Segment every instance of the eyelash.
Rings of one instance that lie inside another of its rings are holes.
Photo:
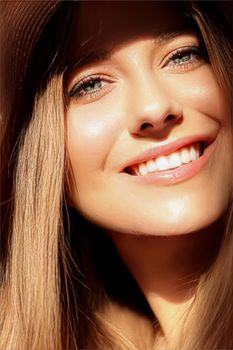
[[[102,89],[102,87],[98,89],[94,89],[93,91],[87,92],[89,91],[84,91],[84,88],[89,86],[92,83],[96,84],[97,83],[103,83],[104,79],[106,81],[104,78],[99,75],[95,76],[92,75],[84,78],[73,88],[69,94],[70,99],[74,98],[76,99],[81,98],[86,96],[90,98],[91,98],[97,95]]]
[[[176,51],[171,53],[166,59],[162,65],[162,68],[165,68],[184,71],[191,69],[197,62],[194,60],[202,61],[207,59],[207,54],[199,47],[193,46],[189,46],[191,47],[186,47],[177,49]],[[101,93],[104,84],[108,82],[107,79],[100,75],[92,75],[83,78],[80,82],[76,84],[69,94],[69,97],[72,101],[73,99],[77,100],[83,98],[87,98],[91,100],[97,97]],[[101,82],[101,87],[96,88],[91,91],[85,91],[83,90],[92,84],[97,84]],[[175,60],[181,59],[185,57],[185,55],[189,55],[188,59],[180,63],[176,63],[168,64]]]
[[[180,68],[188,70],[189,69],[195,64],[194,60],[197,59],[198,61],[202,61],[207,60],[207,54],[201,47],[191,46],[190,47],[186,47],[177,49],[176,51],[171,53],[165,61],[163,65],[164,66],[168,66],[170,70],[171,66],[175,66],[171,69],[180,69]],[[174,63],[171,65],[169,65],[169,61],[171,61],[177,59],[181,59],[186,55],[190,55],[191,57],[194,56],[193,58],[189,58],[188,61],[184,61],[178,64]]]

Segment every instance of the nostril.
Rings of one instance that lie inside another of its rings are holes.
[[[170,122],[178,118],[174,115],[170,114],[165,118],[165,123]]]
[[[177,120],[177,116],[173,114],[168,114],[170,115],[167,115],[165,119],[160,121],[156,121],[155,123],[143,122],[140,128],[141,132],[142,131],[148,128],[152,128],[156,125],[161,127],[161,126],[172,122]]]
[[[142,124],[140,130],[141,128],[141,132],[142,131],[147,128],[149,127],[153,127],[154,126],[150,123],[146,122]]]

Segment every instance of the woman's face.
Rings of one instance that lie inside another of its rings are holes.
[[[231,114],[229,98],[219,86],[206,56],[199,38],[192,30],[177,2],[90,2],[85,1],[80,3],[73,25],[68,52],[69,60],[75,63],[75,68],[68,72],[66,86],[69,96],[69,103],[67,113],[68,150],[77,190],[73,189],[72,198],[75,207],[87,218],[107,230],[137,234],[162,235],[182,234],[198,230],[211,224],[221,216],[227,208],[230,198],[232,171],[232,159]]]

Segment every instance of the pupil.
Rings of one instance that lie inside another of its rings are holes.
[[[174,61],[176,63],[180,63],[180,61],[183,62],[190,60],[191,53],[190,55],[190,53],[186,53],[186,54],[181,53],[177,55],[177,59],[176,57]]]
[[[99,81],[91,81],[86,85],[85,90],[86,91],[88,91],[99,88],[101,84],[101,82]]]

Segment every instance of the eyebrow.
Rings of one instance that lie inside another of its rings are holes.
[[[187,27],[186,29],[173,31],[171,32],[166,32],[162,33],[155,38],[155,43],[158,44],[168,41],[178,36],[183,34],[188,31]]]
[[[89,53],[85,55],[80,56],[73,59],[67,63],[67,67],[66,72],[71,72],[77,68],[81,66],[84,66],[90,63],[104,61],[109,60],[114,50],[114,47],[109,47],[111,48],[101,50],[97,50]],[[164,43],[178,36],[183,34],[188,31],[196,32],[191,28],[188,29],[187,27],[180,30],[173,31],[169,32],[165,32],[158,35],[154,40],[155,44],[159,45]]]
[[[88,63],[101,61],[109,59],[114,49],[110,48],[109,49],[99,50],[91,52],[85,55],[80,56],[73,59],[67,63],[67,71],[69,72],[74,70],[78,67],[82,65],[87,65]]]

